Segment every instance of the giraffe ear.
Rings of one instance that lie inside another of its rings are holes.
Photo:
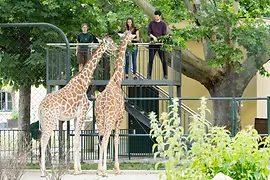
[[[109,37],[107,33],[103,33],[102,32],[101,37],[103,37],[103,39]]]

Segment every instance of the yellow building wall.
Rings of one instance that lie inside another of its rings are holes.
[[[257,101],[253,100],[244,100],[243,102],[242,100],[242,105],[240,113],[241,121],[241,126],[242,128],[246,128],[247,126],[252,125],[254,126],[254,122],[256,117],[257,117],[256,106],[257,108]],[[256,78],[257,78],[256,76],[252,78],[244,92],[242,97],[256,97],[256,92],[257,82]]]
[[[201,83],[190,78],[184,75],[182,75],[182,96],[183,98],[188,97],[198,98],[203,97],[210,97],[210,95],[208,91]],[[195,41],[188,41],[187,44],[187,48],[196,56],[202,59],[204,59],[204,55],[202,43]],[[197,112],[199,111],[197,110],[200,106],[200,101],[198,100],[184,100],[182,102],[193,110]],[[208,108],[212,113],[213,111],[213,105],[212,101],[208,100],[207,104]],[[213,113],[209,114],[207,114],[207,119],[211,122],[213,121],[211,121],[213,118]]]

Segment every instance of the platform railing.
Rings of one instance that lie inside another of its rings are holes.
[[[65,48],[64,43],[47,43],[47,62],[50,69],[49,74],[49,81],[53,82],[57,80],[64,80],[65,76],[65,54],[64,56]],[[134,45],[138,47],[138,51],[136,61],[136,70],[137,80],[133,83],[133,72],[132,53],[130,54],[129,59],[129,65],[128,72],[129,76],[126,80],[125,76],[125,72],[123,72],[123,83],[134,84],[138,83],[142,83],[141,80],[150,80],[147,77],[149,73],[148,69],[149,65],[149,43],[135,43]],[[96,69],[94,77],[94,82],[98,81],[106,81],[110,79],[110,75],[113,71],[115,60],[116,62],[117,57],[115,57],[104,54],[104,55]],[[161,61],[157,51],[153,63],[151,81],[165,82],[164,79],[164,75]],[[170,63],[168,63],[169,59],[166,59],[168,71],[168,81],[173,81],[175,85],[176,84],[180,85],[180,76],[179,72],[175,71],[173,65],[175,61],[179,61],[179,59],[175,59],[172,57],[170,57]],[[70,43],[71,59],[71,76],[74,76],[78,70],[78,66],[75,51],[77,43]],[[100,43],[79,43],[79,45],[86,45],[89,47],[88,51],[90,56],[98,46]],[[98,82],[98,85],[102,82]],[[156,43],[160,46],[161,44]],[[166,83],[172,83],[168,82]]]

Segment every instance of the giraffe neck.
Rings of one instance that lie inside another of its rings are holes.
[[[127,45],[127,41],[128,40],[124,39],[121,45],[121,47],[118,58],[115,65],[114,72],[108,84],[112,83],[112,80],[120,89],[122,81],[122,77],[124,65],[125,54]]]
[[[102,42],[91,56],[88,60],[84,67],[81,71],[77,73],[75,77],[73,77],[67,85],[66,87],[69,88],[75,88],[73,89],[80,92],[78,93],[85,93],[87,90],[91,82],[93,74],[101,58],[105,51],[104,44],[103,42]]]

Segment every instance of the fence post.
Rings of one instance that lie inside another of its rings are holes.
[[[270,133],[270,96],[267,96],[267,116],[268,130],[268,136]]]
[[[112,140],[112,146],[111,144],[112,150],[112,155],[113,159],[112,157],[113,161],[115,161],[115,148],[114,143],[115,139],[114,134],[115,136],[115,130],[113,130],[112,135],[109,135],[113,137],[111,138]],[[120,135],[119,137],[119,141],[120,141]],[[119,154],[119,149],[118,152]],[[119,143],[119,144],[120,144],[121,143]]]
[[[231,102],[231,114],[230,119],[231,127],[230,132],[231,130],[231,135],[234,136],[233,131],[233,123],[234,119],[233,114],[234,114],[233,105],[233,99]]]
[[[59,162],[63,163],[62,162],[63,158],[63,121],[59,121],[59,132],[58,130],[59,134],[59,143],[58,141],[59,149]]]
[[[237,102],[236,104],[236,99],[234,98],[232,99],[231,114],[231,132],[232,136],[235,136],[236,135],[237,127],[237,112],[236,108],[237,108],[236,106]]]
[[[237,102],[235,98],[234,97],[234,102],[233,100],[234,103],[233,104],[234,110],[233,108],[234,112],[233,110],[234,114],[233,112],[234,116],[233,125],[234,137],[236,135],[237,131],[237,116],[238,118],[237,113]]]
[[[81,161],[79,162],[83,163],[84,157],[84,148],[83,147],[85,146],[83,146],[85,142],[84,143],[84,139],[85,141],[84,136],[81,135],[82,134],[82,130],[80,133],[80,140],[81,152]],[[83,135],[85,134],[84,132]]]
[[[130,147],[130,136],[126,136],[128,137],[128,156],[129,160],[131,160]]]

